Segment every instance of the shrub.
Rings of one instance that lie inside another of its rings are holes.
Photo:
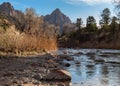
[[[18,54],[21,52],[27,52],[25,51],[30,52],[32,51],[39,52],[44,50],[45,51],[58,49],[57,48],[56,38],[52,37],[54,38],[47,37],[46,35],[37,35],[37,36],[32,34],[20,33],[13,28],[12,28],[10,29],[9,29],[3,33],[0,33],[0,49],[5,52],[9,53],[9,52],[13,53]]]

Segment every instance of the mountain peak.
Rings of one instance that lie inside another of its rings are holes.
[[[62,13],[59,8],[57,8],[50,14],[62,14]]]
[[[10,2],[2,2],[4,3],[0,5],[1,7],[8,8],[12,10],[14,10],[14,9]]]
[[[4,15],[13,15],[14,11],[14,9],[12,5],[8,2],[5,2],[1,4],[0,7],[0,13]]]
[[[51,24],[59,25],[61,27],[64,25],[62,24],[71,23],[71,20],[68,18],[70,17],[68,17],[63,13],[61,12],[59,8],[57,8],[49,15],[45,16],[44,20],[50,23]]]
[[[3,2],[2,5],[7,6],[13,6],[9,3],[11,2]]]
[[[61,12],[59,8],[55,9],[50,15],[46,15],[44,18],[44,21],[50,23],[48,24],[53,24],[60,27],[61,29],[61,31],[60,31],[62,34],[64,24],[70,24],[71,23],[71,19],[70,21],[69,16],[68,18],[65,14]]]
[[[61,12],[59,8],[57,8],[53,11],[57,12]]]

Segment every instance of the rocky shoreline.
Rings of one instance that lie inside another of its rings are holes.
[[[63,56],[61,60],[60,57],[61,56],[54,56],[49,54],[45,54],[45,55],[32,56],[22,57],[12,56],[8,57],[4,56],[0,56],[0,86],[49,86],[70,86],[71,77],[70,73],[65,70],[61,67],[61,61],[63,60]]]

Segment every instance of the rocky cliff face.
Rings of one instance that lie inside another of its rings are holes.
[[[3,15],[10,16],[14,15],[15,12],[13,6],[8,2],[4,2],[4,3],[0,5],[0,14]]]
[[[62,29],[65,24],[70,24],[71,22],[72,21],[68,18],[70,17],[68,17],[61,12],[60,9],[57,8],[57,9],[53,11],[50,15],[46,15],[44,18],[44,21],[49,23],[52,24],[57,25],[55,26],[60,26],[61,30],[60,28],[60,32],[62,32],[64,30]]]
[[[27,28],[25,27],[26,25],[26,19],[24,13],[18,10],[14,9],[14,8],[9,2],[5,2],[1,4],[0,7],[0,16],[2,16],[11,22],[11,23],[15,24],[16,28],[22,31],[25,31],[23,30]],[[68,18],[70,17],[68,17],[61,12],[60,9],[56,8],[58,9],[55,10],[49,15],[44,16],[44,19],[43,19],[46,24],[47,21],[48,25],[51,24],[55,25],[55,26],[59,27],[58,34],[62,34],[64,31],[64,26],[70,24],[71,24],[71,20]]]
[[[13,6],[8,2],[5,2],[1,4],[0,7],[0,16],[2,16],[14,24],[15,24],[15,25],[17,29],[24,28],[25,19],[24,18],[25,16],[23,15],[25,14],[18,10],[15,10]]]
[[[4,3],[0,5],[0,15],[9,17],[12,16],[10,17],[15,17],[19,19],[22,19],[24,15],[25,14],[18,10],[15,10],[13,6],[8,2],[4,2]],[[22,17],[21,18],[21,16],[22,16]]]

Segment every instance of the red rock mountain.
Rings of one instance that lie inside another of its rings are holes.
[[[62,33],[63,29],[63,26],[66,24],[70,24],[71,22],[70,18],[68,17],[60,11],[61,10],[57,8],[57,9],[54,10],[50,15],[46,15],[44,18],[44,21],[50,23],[48,24],[53,24],[57,26],[60,26],[61,30]]]
[[[3,16],[8,20],[14,24],[16,25],[14,26],[18,27],[16,28],[21,30],[24,31],[21,29],[25,28],[25,24],[26,22],[25,21],[25,17],[24,13],[18,10],[14,9],[14,7],[10,4],[12,3],[6,2],[5,2],[1,4],[0,7],[0,17],[2,15]],[[68,17],[59,10],[61,9],[56,8],[58,9],[56,9],[49,15],[44,16],[44,21],[49,23],[50,24],[54,24],[55,26],[59,26],[60,28],[59,32],[62,33],[64,31],[63,27],[65,26],[63,25],[70,24],[71,24],[71,20],[68,18],[70,17]]]
[[[1,4],[0,7],[0,16],[2,16],[8,20],[12,23],[15,24],[15,25],[18,29],[23,28],[24,28],[24,22],[25,24],[24,20],[25,22],[24,17],[24,13],[18,10],[15,10],[13,6],[12,7],[11,3],[7,2],[5,2]]]
[[[3,15],[10,16],[14,15],[15,11],[12,5],[8,2],[4,2],[4,3],[0,5],[0,14]]]

